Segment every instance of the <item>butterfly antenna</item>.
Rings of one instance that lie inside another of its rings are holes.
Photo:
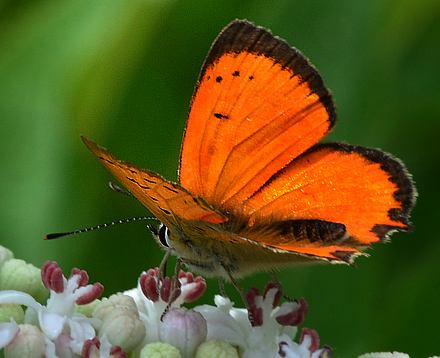
[[[124,194],[130,197],[135,198],[135,196],[131,193],[126,190],[123,189],[116,184],[112,182],[109,182],[109,187],[116,192]]]
[[[49,240],[71,235],[83,233],[99,229],[116,225],[135,221],[148,220],[159,220],[155,217],[149,217],[146,216],[142,217],[136,217],[123,220],[114,221],[114,222],[107,223],[93,227],[73,231],[69,232],[59,233],[55,233],[44,236],[44,240]]]

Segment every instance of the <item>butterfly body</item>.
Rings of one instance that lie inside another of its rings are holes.
[[[383,241],[395,230],[407,231],[411,228],[408,219],[416,194],[411,178],[401,162],[381,150],[340,143],[317,143],[335,126],[336,116],[333,101],[318,72],[300,52],[262,28],[245,21],[236,20],[225,28],[214,43],[203,66],[194,94],[182,144],[178,183],[168,181],[156,173],[117,159],[106,149],[82,136],[84,143],[125,187],[145,205],[166,227],[165,237],[157,238],[159,243],[195,271],[208,277],[239,278],[260,270],[272,270],[308,261],[351,264],[372,242]]]
[[[178,257],[188,267],[193,271],[206,277],[220,277],[227,280],[232,276],[238,279],[258,271],[270,271],[285,267],[292,266],[301,262],[316,261],[315,257],[288,251],[270,245],[271,240],[275,242],[285,241],[290,242],[294,240],[299,243],[302,239],[309,243],[312,237],[322,245],[327,239],[339,237],[340,244],[350,238],[343,225],[325,222],[317,222],[313,220],[298,220],[280,225],[278,223],[250,228],[243,227],[241,230],[231,231],[228,224],[214,224],[199,220],[190,220],[177,227],[171,227],[167,233],[169,238],[165,249],[170,250],[171,254]],[[265,239],[265,244],[261,244],[261,239]]]

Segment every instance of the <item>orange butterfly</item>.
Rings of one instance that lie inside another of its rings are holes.
[[[216,39],[202,68],[192,101],[181,150],[178,184],[168,181],[158,174],[116,159],[108,150],[82,136],[84,142],[110,172],[164,224],[158,232],[157,242],[191,269],[207,277],[216,277],[234,280],[260,270],[272,270],[302,262],[321,261],[352,264],[354,259],[373,242],[386,241],[388,235],[396,230],[407,231],[411,228],[408,219],[416,194],[411,178],[401,162],[380,150],[340,143],[317,143],[334,127],[336,120],[334,103],[319,73],[300,52],[269,32],[246,21],[236,20],[229,24]]]

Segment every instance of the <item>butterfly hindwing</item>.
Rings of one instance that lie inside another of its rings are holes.
[[[248,218],[250,225],[260,225],[266,221],[282,223],[293,220],[318,220],[326,222],[343,224],[351,240],[343,241],[333,249],[343,250],[349,248],[359,248],[376,241],[384,241],[389,233],[396,230],[409,231],[408,217],[413,204],[415,192],[410,176],[401,162],[380,150],[339,143],[324,143],[316,145],[293,161],[270,179],[252,196],[243,203],[242,215]],[[279,240],[279,245],[272,243],[269,245],[292,251],[312,252],[313,243],[306,247],[300,243],[291,235],[291,240]],[[257,240],[268,244],[267,238],[261,237]],[[326,243],[318,243],[321,249]]]

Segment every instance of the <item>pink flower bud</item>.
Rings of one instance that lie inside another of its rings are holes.
[[[201,314],[193,310],[189,310],[185,308],[175,308],[169,310],[165,315],[161,324],[159,333],[160,339],[163,343],[168,343],[178,348],[184,358],[194,357],[196,350],[201,343],[206,340],[207,332],[207,325],[206,321]]]

